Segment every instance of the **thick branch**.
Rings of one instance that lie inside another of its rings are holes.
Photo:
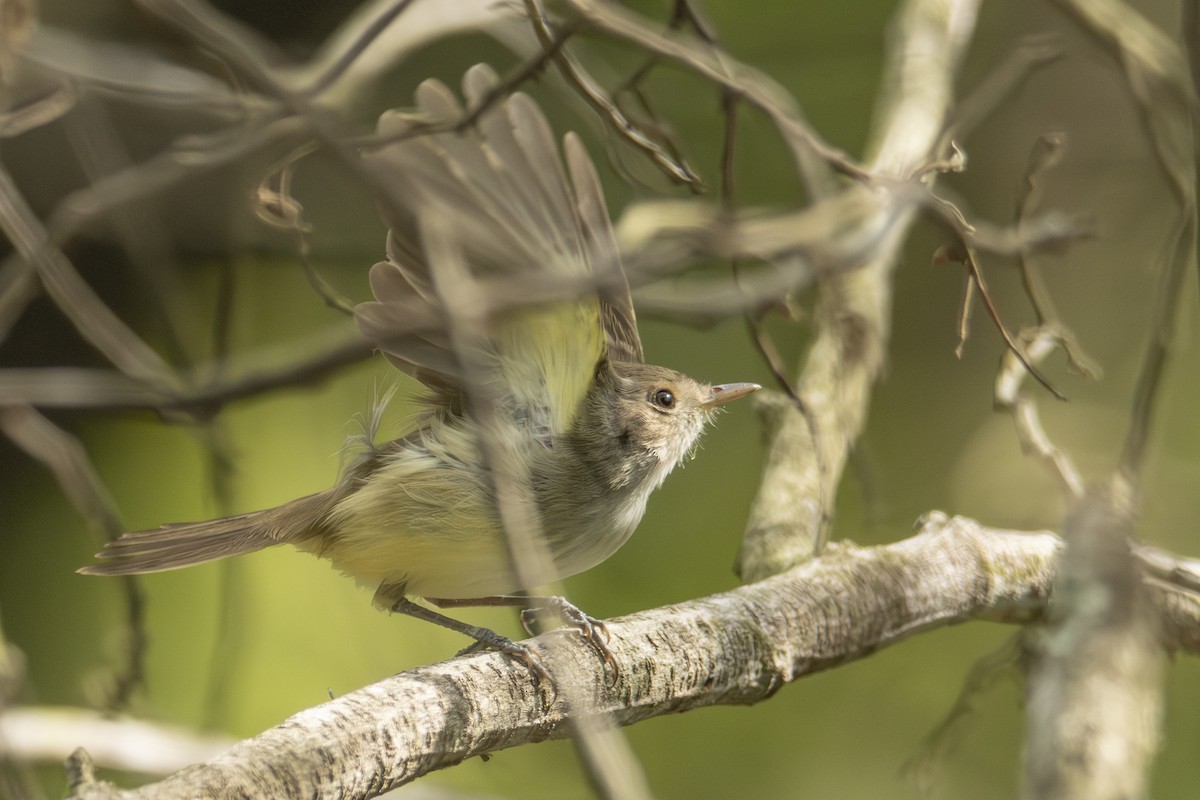
[[[816,311],[816,335],[796,388],[803,407],[775,407],[767,417],[770,443],[763,478],[747,526],[737,568],[743,580],[756,580],[780,571],[820,551],[827,535],[836,491],[850,450],[865,426],[871,391],[882,367],[890,333],[891,274],[917,207],[898,203],[899,195],[881,191],[871,195],[878,205],[877,218],[883,232],[876,250],[866,257],[861,268],[823,283]],[[967,0],[951,3],[914,1],[901,5],[892,42],[885,94],[872,144],[871,171],[880,177],[905,182],[937,160],[944,120],[951,103],[953,75],[974,27],[977,3]]]
[[[1064,531],[1065,549],[1059,572],[1057,602],[1050,613],[1048,630],[1030,666],[1024,797],[1031,798],[1119,800],[1146,796],[1149,766],[1160,742],[1163,655],[1158,644],[1157,617],[1142,577],[1142,567],[1131,556],[1130,541],[1133,525],[1130,487],[1120,480],[1112,486],[1093,486],[1069,517]]]
[[[751,704],[767,698],[789,681],[868,655],[919,631],[977,618],[1018,623],[1038,618],[1045,607],[1061,542],[1054,534],[988,530],[968,520],[932,514],[919,535],[884,548],[842,548],[775,577],[711,597],[632,615],[610,622],[610,647],[621,668],[611,684],[595,652],[573,634],[557,633],[555,677],[594,699],[594,708],[624,725],[655,716],[718,704]],[[547,686],[536,688],[526,669],[501,654],[477,654],[410,671],[300,713],[206,764],[193,767],[129,794],[83,778],[73,797],[317,796],[370,797],[464,759],[528,743],[569,735],[569,709]],[[1200,653],[1200,603],[1194,595],[1159,585],[1154,591],[1171,645]]]

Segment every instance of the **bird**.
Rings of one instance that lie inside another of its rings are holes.
[[[417,87],[415,110],[384,112],[377,127],[378,146],[363,149],[364,168],[386,189],[381,206],[389,228],[384,258],[368,272],[373,299],[355,306],[354,316],[362,334],[402,371],[417,379],[428,392],[413,427],[394,441],[367,446],[332,488],[263,510],[127,533],[105,545],[83,574],[112,576],[166,571],[244,554],[285,543],[323,558],[372,591],[376,606],[436,623],[468,635],[479,646],[530,659],[527,648],[484,627],[470,625],[414,601],[443,608],[472,605],[552,606],[608,656],[598,637],[604,626],[562,598],[519,594],[597,566],[625,543],[641,521],[649,497],[673,469],[693,455],[704,427],[724,404],[760,389],[756,383],[705,384],[673,369],[645,364],[631,294],[596,169],[578,135],[567,133],[560,152],[547,118],[530,96],[516,91],[497,101],[498,76],[482,63],[468,70],[462,81],[467,109],[486,109],[471,129],[456,131],[465,110],[448,86],[431,78]],[[523,497],[533,509],[549,556],[547,568],[527,586],[513,567],[497,502],[496,474],[506,464],[518,464]],[[530,286],[550,285],[549,299],[529,306],[510,305],[484,314],[483,335],[463,344],[452,335],[454,271],[434,257],[449,250],[474,284],[517,297]],[[503,439],[501,463],[487,463],[482,412],[513,434]],[[413,325],[418,318],[442,324]]]

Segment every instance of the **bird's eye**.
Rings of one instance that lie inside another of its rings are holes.
[[[672,409],[675,405],[676,399],[674,395],[670,390],[664,389],[658,389],[653,394],[651,399],[654,405],[662,409],[667,410]]]

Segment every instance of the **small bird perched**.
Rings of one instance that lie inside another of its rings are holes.
[[[493,401],[488,410],[514,432],[503,456],[520,464],[526,498],[536,510],[552,566],[537,582],[553,581],[589,569],[612,555],[627,540],[643,516],[648,496],[694,449],[704,426],[720,405],[761,388],[748,382],[709,386],[667,368],[644,364],[630,293],[594,166],[574,134],[563,140],[570,188],[548,123],[532,99],[518,92],[479,118],[477,133],[444,132],[406,138],[415,117],[390,111],[380,119],[379,135],[387,144],[363,155],[368,168],[390,188],[388,258],[369,271],[375,301],[359,305],[354,312],[362,332],[397,366],[430,389],[425,412],[414,430],[359,457],[333,488],[267,510],[125,534],[97,554],[100,562],[79,571],[95,575],[121,575],[171,570],[288,543],[324,558],[374,592],[377,606],[446,625],[490,647],[521,655],[524,649],[486,629],[461,623],[408,600],[418,596],[440,606],[506,604],[531,606],[549,600],[588,634],[595,622],[559,598],[511,597],[527,587],[515,575],[497,507],[494,477],[502,465],[485,460],[480,422],[471,407],[481,394]],[[485,344],[466,354],[444,327],[413,332],[414,317],[449,318],[439,267],[430,256],[430,229],[450,235],[472,280],[523,289],[546,281],[577,281],[577,298],[491,312]],[[444,84],[428,80],[417,89],[418,121],[445,129],[463,117],[463,110]],[[497,85],[495,73],[482,64],[466,73],[464,92],[470,108],[484,102]]]

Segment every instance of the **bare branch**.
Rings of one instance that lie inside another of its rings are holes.
[[[97,409],[145,409],[158,411],[166,415],[181,411],[201,417],[209,415],[230,402],[281,387],[315,382],[342,368],[370,357],[371,350],[358,333],[340,328],[322,333],[315,343],[302,340],[291,344],[289,362],[277,367],[262,367],[282,359],[272,350],[246,352],[228,362],[217,365],[201,365],[188,375],[193,382],[180,389],[167,389],[109,370],[73,368],[0,369],[0,406],[25,404],[42,407]],[[215,372],[222,376],[218,381],[208,379]]]
[[[1146,797],[1151,761],[1157,749],[1161,730],[1163,655],[1156,611],[1128,541],[1133,529],[1130,487],[1117,480],[1112,487],[1093,487],[1077,505],[1065,529],[1066,547],[1055,592],[1059,602],[1051,607],[1049,630],[1039,645],[1030,670],[1025,765],[1026,796],[1033,799],[1100,800]]]
[[[775,82],[757,70],[712,47],[702,39],[679,31],[661,31],[616,4],[594,0],[570,0],[568,5],[592,28],[632,44],[644,51],[678,63],[740,97],[767,115],[780,131],[793,154],[797,168],[811,187],[824,187],[826,166],[814,166],[813,155],[852,178],[867,179],[869,174],[842,152],[823,141],[799,113],[792,98]]]
[[[1054,444],[1042,427],[1036,403],[1020,390],[1025,378],[1030,373],[1012,349],[1005,351],[995,382],[995,402],[998,409],[1008,410],[1013,416],[1022,450],[1043,460],[1060,481],[1070,497],[1076,499],[1082,496],[1084,487],[1082,479],[1069,456]],[[1032,363],[1037,364],[1062,345],[1061,335],[1051,325],[1023,331],[1018,337],[1021,350]]]
[[[849,450],[863,429],[872,387],[883,363],[890,328],[891,274],[915,208],[887,195],[878,201],[877,227],[878,247],[859,270],[834,277],[822,285],[815,318],[816,336],[796,385],[807,414],[797,410],[783,422],[768,451],[766,470],[747,525],[737,568],[742,580],[755,580],[780,571],[820,552],[828,535],[833,502]],[[903,181],[933,159],[950,103],[953,75],[973,29],[977,3],[966,0],[950,4],[914,0],[899,7],[892,41],[881,116],[872,140],[872,172]]]
[[[1079,20],[1084,28],[1110,47],[1123,69],[1130,93],[1138,104],[1163,178],[1176,197],[1179,212],[1166,246],[1160,256],[1159,302],[1151,320],[1151,337],[1143,362],[1120,468],[1130,480],[1137,481],[1148,440],[1153,409],[1176,334],[1175,329],[1185,294],[1182,289],[1185,276],[1194,271],[1197,257],[1197,212],[1194,125],[1200,114],[1200,104],[1192,79],[1188,58],[1181,47],[1132,7],[1118,0],[1062,0],[1063,5]]]
[[[420,220],[423,244],[429,259],[435,288],[449,317],[447,332],[463,370],[474,425],[478,425],[480,452],[492,485],[512,567],[520,585],[540,594],[563,594],[558,587],[545,588],[546,576],[554,574],[552,557],[532,495],[529,465],[513,454],[521,452],[515,438],[524,434],[497,411],[501,403],[493,384],[487,381],[488,368],[476,354],[486,352],[488,298],[479,291],[446,221],[432,214]],[[593,705],[593,698],[562,665],[569,662],[561,636],[546,641],[550,658],[545,661],[552,694],[571,710],[570,721],[584,765],[604,797],[643,800],[651,796],[642,771],[629,746],[607,715]],[[546,628],[560,623],[548,610],[538,609],[535,616]]]
[[[110,494],[79,441],[28,405],[0,408],[0,428],[9,439],[52,472],[64,494],[100,541],[115,539],[125,530]],[[144,663],[148,641],[145,630],[144,597],[136,578],[126,577],[121,580],[127,615],[122,636],[123,643],[122,662],[115,667],[103,688],[102,706],[110,710],[126,706],[134,690],[143,683],[145,672]]]
[[[747,705],[767,699],[787,683],[873,653],[917,633],[976,618],[1022,624],[1043,615],[1062,543],[1055,535],[987,529],[969,520],[929,514],[918,536],[882,548],[843,547],[770,579],[706,598],[611,620],[611,647],[621,668],[611,685],[596,654],[576,636],[555,631],[530,641],[555,648],[558,678],[591,697],[595,709],[626,725],[651,717],[721,704]],[[317,796],[335,792],[346,798],[367,798],[471,757],[568,734],[574,714],[562,699],[534,686],[525,668],[500,654],[478,654],[416,669],[299,713],[277,727],[239,744],[223,756],[121,797],[189,797],[218,791],[253,796]],[[1200,655],[1200,602],[1194,594],[1157,583],[1150,592],[1164,618],[1164,635],[1170,644]],[[116,797],[114,787],[90,782],[75,787],[75,797]],[[673,668],[686,657],[688,670]]]
[[[966,279],[975,289],[965,292],[960,325],[960,342],[956,352],[961,355],[962,347],[967,331],[966,321],[969,310],[968,302],[976,296],[980,298],[988,317],[1006,345],[1007,353],[1018,360],[1023,368],[1048,391],[1060,400],[1067,400],[1066,395],[1053,385],[1036,364],[1024,351],[1021,344],[1008,329],[987,285],[974,248],[964,243],[961,248],[953,247],[940,249],[934,260],[956,260],[964,265],[967,275]]]
[[[196,762],[216,757],[236,743],[227,737],[198,733],[179,727],[154,722],[115,717],[86,709],[29,707],[23,706],[0,711],[0,740],[4,741],[6,754],[21,761],[61,764],[73,750],[82,746],[102,767],[156,775],[168,775]]]
[[[131,330],[108,308],[85,282],[64,254],[50,242],[49,236],[25,201],[8,171],[0,167],[0,227],[18,252],[36,269],[41,282],[84,337],[126,374],[166,387],[174,384],[170,368],[146,343]]]
[[[544,8],[539,0],[525,0],[527,13],[543,49],[552,59],[570,85],[600,114],[607,120],[612,130],[634,147],[644,152],[671,180],[699,189],[700,179],[686,163],[674,157],[628,119],[616,104],[610,100],[577,60],[559,44],[566,34],[555,34]]]

